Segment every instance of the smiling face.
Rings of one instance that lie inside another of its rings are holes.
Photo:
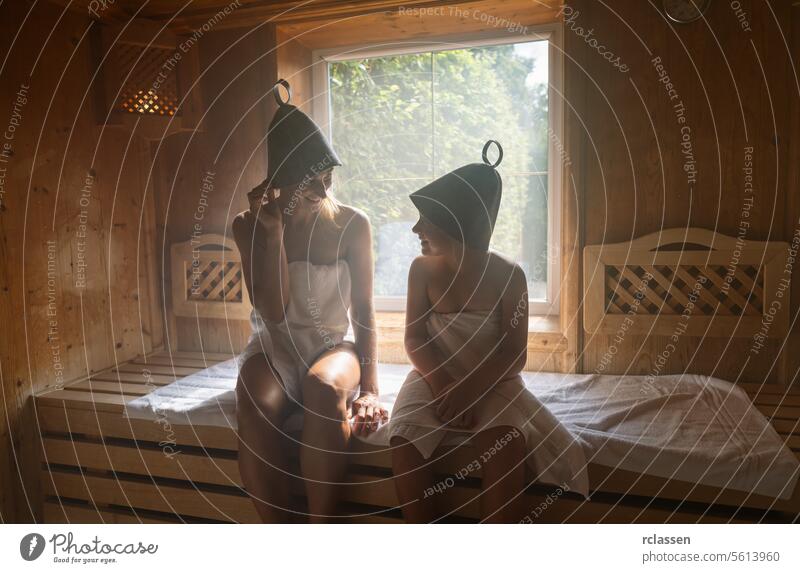
[[[420,215],[419,219],[411,230],[420,238],[421,254],[432,256],[440,255],[448,251],[454,240],[446,233],[433,224],[424,216]]]
[[[294,211],[302,212],[305,211],[318,212],[322,207],[323,201],[329,197],[329,193],[332,183],[332,168],[321,172],[292,188],[282,190],[281,195],[284,208]]]

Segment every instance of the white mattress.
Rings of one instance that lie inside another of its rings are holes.
[[[582,444],[588,462],[660,477],[756,493],[784,499],[790,498],[800,474],[800,464],[765,418],[751,403],[745,392],[730,383],[714,378],[689,374],[661,376],[647,384],[645,376],[588,375],[523,372],[525,385]],[[174,425],[198,425],[236,428],[235,395],[237,368],[235,358],[183,378],[128,403],[126,413],[130,418],[165,420]],[[408,365],[380,364],[379,369],[381,399],[390,411],[398,391],[410,369]],[[389,446],[385,426],[364,441],[376,445]],[[303,414],[299,411],[287,420],[286,431],[300,429]]]

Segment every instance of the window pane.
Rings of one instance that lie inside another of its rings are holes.
[[[528,274],[530,298],[544,299],[546,291],[547,217],[547,41],[371,58],[333,63],[329,67],[331,98],[331,131],[336,150],[345,165],[336,172],[336,194],[342,201],[367,211],[375,230],[376,268],[375,295],[406,295],[407,268],[419,251],[418,240],[409,232],[418,215],[407,195],[431,180],[466,163],[481,161],[481,150],[486,140],[497,139],[504,147],[504,160],[499,169],[504,181],[501,208],[491,247],[518,261]]]
[[[547,242],[547,175],[530,176],[526,175],[505,175],[503,179],[503,199],[497,221],[503,221],[503,226],[497,225],[492,238],[492,248],[514,258],[525,272],[528,282],[528,292],[530,300],[546,300],[547,288],[548,255]],[[506,201],[510,197],[517,201]]]
[[[374,291],[377,296],[406,296],[407,268],[419,251],[418,242],[410,230],[416,220],[416,210],[408,199],[409,194],[431,180],[433,126],[431,108],[431,54],[413,54],[350,61],[331,64],[329,70],[331,98],[331,133],[335,148],[343,163],[336,176],[336,194],[341,201],[364,210],[369,216],[374,229],[376,269]]]

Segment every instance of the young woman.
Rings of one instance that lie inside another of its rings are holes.
[[[291,410],[302,408],[304,418],[300,450],[300,470],[306,486],[309,521],[326,521],[336,512],[336,486],[345,475],[350,434],[369,435],[388,415],[378,401],[375,328],[372,301],[373,267],[370,223],[362,212],[337,202],[330,193],[332,168],[342,163],[312,120],[279,96],[279,84],[289,90],[289,84],[281,79],[273,89],[279,105],[268,134],[268,178],[248,194],[251,207],[234,218],[233,234],[241,255],[246,286],[253,306],[250,321],[253,332],[246,348],[238,358],[237,410],[239,441],[239,466],[244,484],[264,522],[290,521],[289,467],[286,452],[293,439],[284,433],[283,424]],[[348,309],[352,317],[354,337],[349,335]]]
[[[484,164],[469,164],[440,178],[410,196],[421,215],[413,230],[420,238],[421,256],[414,260],[409,271],[405,339],[406,350],[414,368],[398,394],[389,428],[396,488],[405,519],[412,522],[429,522],[441,517],[436,498],[447,488],[438,487],[428,459],[439,445],[471,440],[477,456],[466,472],[483,469],[483,490],[480,496],[481,519],[488,522],[505,522],[521,520],[521,494],[525,487],[525,464],[529,422],[533,414],[525,400],[526,391],[519,374],[526,362],[528,311],[527,281],[521,267],[488,249],[500,202],[502,182],[495,168],[502,160],[502,150],[496,142],[501,157],[492,166],[486,155],[492,140],[483,149]]]

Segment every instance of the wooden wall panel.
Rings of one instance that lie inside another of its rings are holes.
[[[279,24],[287,36],[293,38],[312,49],[335,48],[372,43],[379,45],[388,42],[426,41],[457,36],[461,40],[489,35],[507,34],[511,36],[525,33],[525,27],[551,23],[556,19],[562,0],[537,0],[533,2],[525,0],[444,0],[423,6],[416,6],[407,2],[396,2],[392,9],[362,14],[344,14],[329,18],[308,19]]]
[[[794,1],[791,8],[791,32],[787,40],[794,65],[789,74],[786,88],[789,101],[789,114],[787,122],[789,126],[789,160],[784,163],[787,185],[786,202],[786,211],[784,215],[784,228],[791,229],[796,225],[800,225],[800,192],[800,136],[800,66],[800,2]],[[787,381],[796,387],[800,376],[800,353],[790,351],[786,353]],[[785,342],[785,349],[794,349],[800,347],[800,329],[797,324],[797,311],[795,310],[790,318],[795,324]],[[800,281],[794,279],[791,294],[794,301],[800,301]]]
[[[171,292],[169,272],[169,249],[172,244],[190,240],[193,234],[214,233],[231,236],[230,229],[233,217],[247,207],[246,193],[266,177],[266,136],[268,124],[276,106],[269,90],[277,78],[274,26],[264,24],[251,28],[207,32],[192,49],[200,51],[197,77],[187,79],[202,96],[202,112],[196,132],[179,134],[156,145],[154,182],[157,190],[157,246],[160,268],[164,269],[163,292]],[[248,321],[239,320],[174,318],[167,295],[168,348],[184,350],[236,353],[244,347],[250,332]]]
[[[283,30],[283,25],[277,28],[277,69],[278,77],[285,79],[289,82],[292,88],[292,103],[308,114],[313,114],[313,103],[312,52],[305,45]]]
[[[31,3],[7,2],[0,7],[0,41],[7,58],[0,72],[0,137],[2,188],[0,199],[0,318],[3,330],[0,339],[0,373],[4,405],[0,410],[0,509],[3,521],[28,521],[42,519],[38,487],[38,444],[31,395],[48,387],[57,386],[151,350],[162,343],[160,317],[151,312],[157,297],[145,277],[154,277],[156,270],[148,241],[153,235],[153,197],[144,191],[150,145],[138,136],[116,130],[100,133],[95,124],[91,84],[93,71],[89,47],[89,18],[48,3],[37,3],[28,14]]]
[[[788,181],[790,126],[790,110],[797,106],[797,93],[787,90],[787,79],[792,75],[791,60],[780,34],[789,36],[790,2],[741,1],[749,22],[749,31],[744,30],[727,2],[712,2],[705,20],[685,25],[671,25],[657,6],[632,0],[619,0],[605,3],[577,0],[564,9],[569,101],[573,109],[566,122],[575,173],[583,203],[585,244],[614,243],[670,227],[698,226],[737,237],[742,219],[749,224],[744,239],[789,241],[797,221],[797,204],[788,198],[796,187]],[[596,372],[612,345],[617,352],[606,372],[635,373],[696,372],[742,381],[783,380],[788,376],[776,341],[757,354],[750,354],[750,340],[683,338],[660,370],[654,366],[658,356],[668,350],[668,337],[628,337],[614,345],[611,337],[584,333],[583,370]],[[745,147],[753,147],[753,201],[751,206],[744,188]],[[614,54],[629,68],[625,73],[599,55],[596,45]],[[696,176],[692,182],[684,166],[690,166],[682,145],[690,142]],[[660,79],[657,57],[676,90],[670,95]],[[685,123],[680,123],[675,105],[683,103]],[[586,39],[586,31],[593,30],[594,45]]]

